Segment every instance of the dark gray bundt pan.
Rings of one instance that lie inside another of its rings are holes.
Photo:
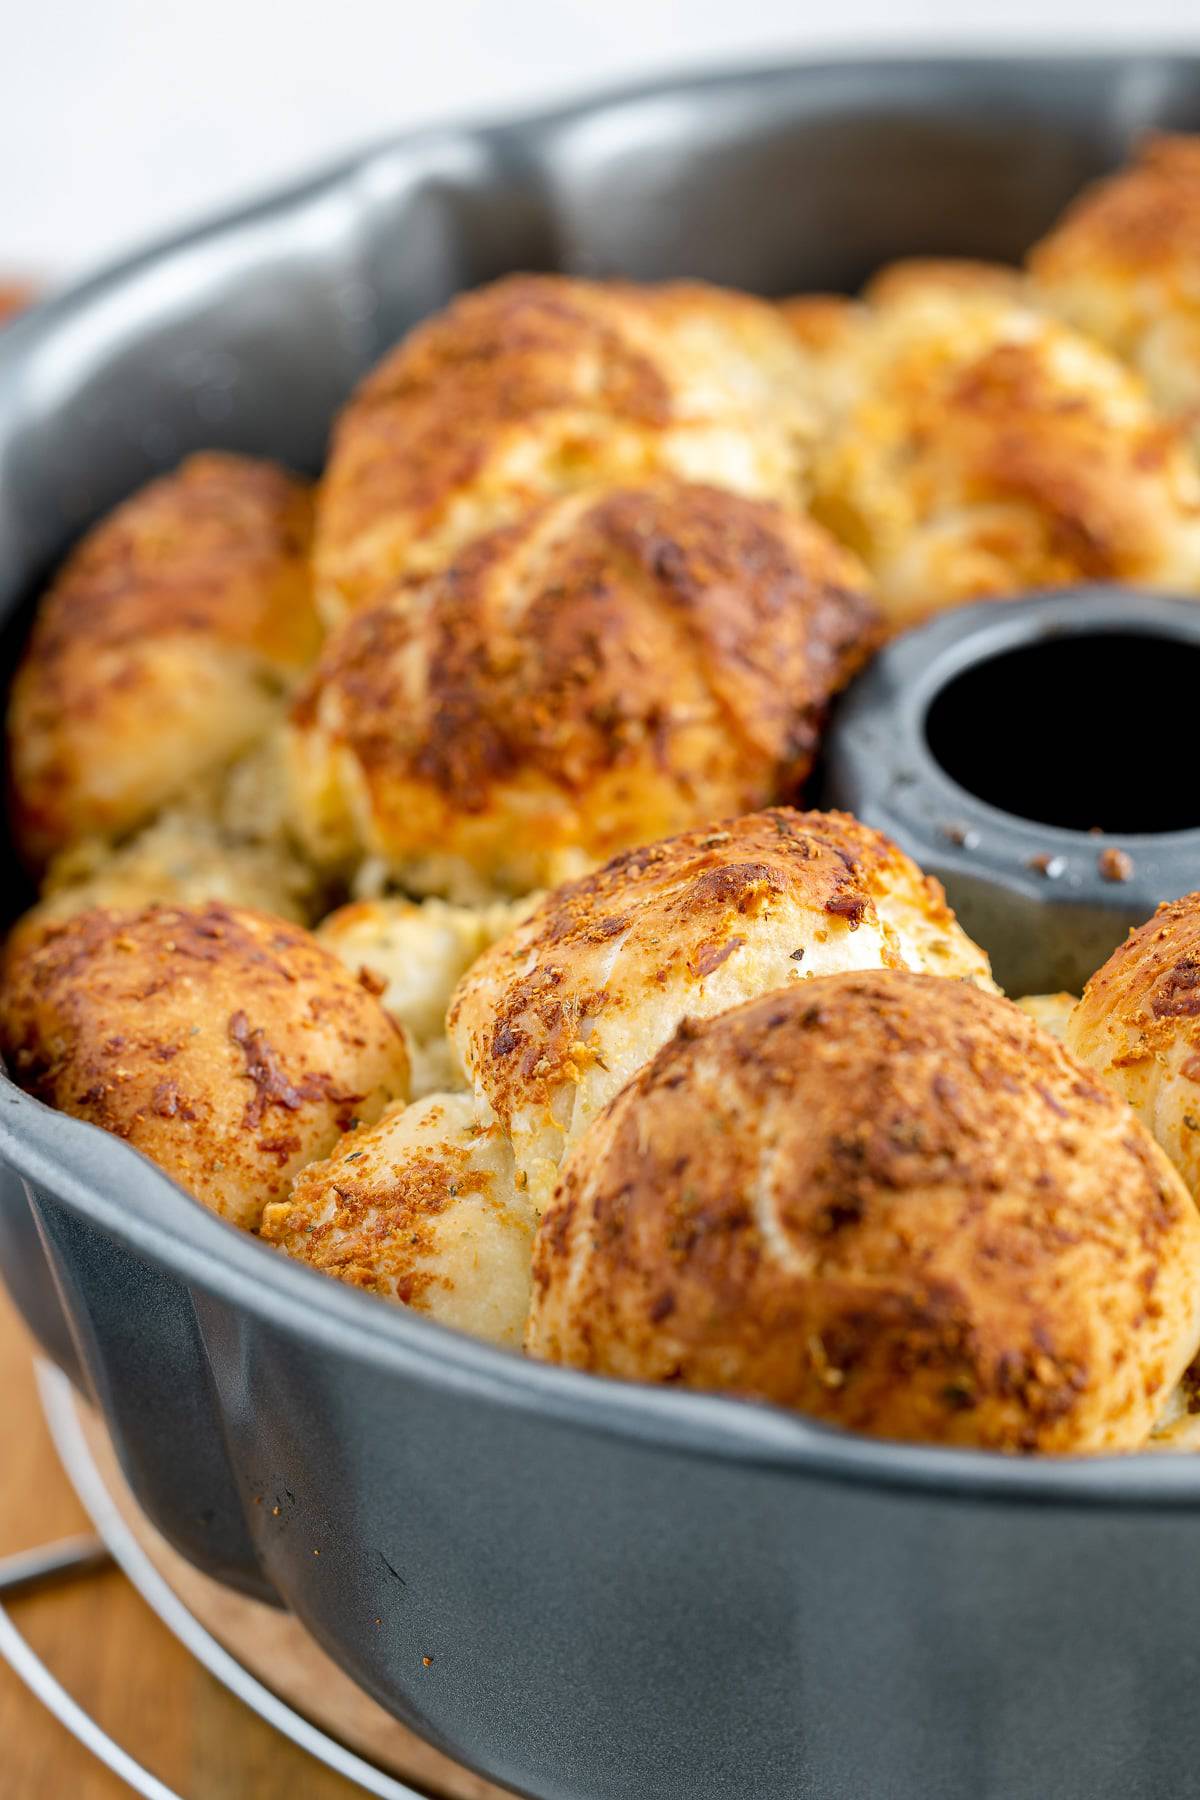
[[[2,1084],[0,1263],[34,1334],[103,1411],[132,1487],[155,1524],[202,1569],[293,1608],[330,1652],[386,1706],[464,1761],[538,1800],[1175,1800],[1195,1794],[1200,1754],[1200,1462],[1171,1457],[1029,1462],[857,1440],[763,1407],[614,1383],[535,1365],[466,1340],[274,1256],[193,1204],[130,1149]],[[406,326],[459,290],[513,268],[703,276],[768,292],[854,285],[884,260],[910,252],[1016,257],[1075,191],[1150,127],[1200,128],[1200,60],[1146,55],[1097,59],[898,60],[801,66],[663,83],[512,125],[411,136],[138,258],[43,307],[0,338],[0,601],[10,662],[35,587],[82,527],[139,483],[196,446],[218,444],[318,468],[331,415],[358,375]],[[1075,978],[1156,899],[1198,883],[1180,771],[1148,759],[1145,814],[1129,781],[1119,819],[1070,791],[1066,731],[1047,740],[1056,780],[1039,781],[1028,716],[988,671],[977,688],[953,686],[966,664],[1046,641],[1041,613],[996,608],[937,622],[910,685],[912,647],[900,643],[848,699],[826,782],[941,870],[1007,978],[1038,987]],[[1182,608],[1093,598],[1079,693],[1096,696],[1114,636],[1196,633]],[[1092,823],[1133,857],[1129,881],[1098,887]],[[1060,677],[1024,662],[1020,673],[1049,694]],[[1042,851],[1063,858],[1052,877],[1021,865]],[[1053,601],[1053,631],[1075,631],[1069,601]],[[990,738],[960,729],[987,702]],[[24,899],[10,853],[11,906]]]

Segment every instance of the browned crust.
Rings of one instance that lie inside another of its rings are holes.
[[[1152,1061],[1182,1041],[1198,1058],[1197,1072],[1200,1076],[1200,891],[1160,905],[1149,921],[1132,931],[1085,987],[1072,1035],[1082,1037],[1099,1025],[1112,1025],[1131,1034],[1130,1052],[1143,1061]]]
[[[512,1152],[498,1124],[484,1117],[467,1095],[439,1093],[405,1108],[392,1109],[373,1126],[347,1133],[328,1160],[308,1165],[295,1180],[288,1198],[264,1210],[261,1235],[289,1255],[343,1281],[493,1343],[519,1348],[528,1311],[534,1217],[526,1199],[515,1190]]]
[[[1200,1218],[1169,1164],[1127,1109],[1013,1006],[965,985],[901,971],[837,975],[754,1001],[701,1026],[686,1026],[626,1088],[577,1145],[537,1237],[529,1349],[588,1369],[751,1394],[875,1435],[1021,1451],[1064,1451],[1140,1444],[1199,1333]]]
[[[328,1160],[308,1166],[296,1179],[286,1205],[273,1208],[262,1235],[295,1257],[350,1284],[424,1311],[433,1289],[448,1282],[437,1266],[436,1220],[460,1201],[472,1197],[503,1212],[504,1202],[491,1171],[474,1162],[469,1148],[448,1138],[435,1146],[411,1149],[402,1165],[380,1168],[379,1158],[363,1147],[367,1133],[353,1133],[342,1140]]]
[[[453,851],[463,817],[494,818],[498,840],[479,855],[570,846],[596,858],[636,841],[791,793],[808,775],[828,701],[865,659],[878,632],[859,566],[819,528],[778,508],[698,484],[662,483],[557,502],[471,544],[442,578],[359,613],[334,635],[292,716],[300,730],[329,729],[328,753],[354,757],[370,795],[377,849],[398,857],[438,849]],[[527,805],[530,786],[547,796],[536,813]]]
[[[246,909],[213,904],[194,908],[151,907],[134,914],[93,909],[23,938],[8,957],[0,990],[0,1044],[14,1079],[41,1100],[129,1140],[214,1210],[253,1228],[265,1203],[285,1192],[291,1172],[328,1150],[354,1119],[371,1119],[407,1088],[407,1059],[401,1035],[373,995],[303,929]]]
[[[847,296],[832,293],[812,292],[789,297],[778,303],[780,314],[803,349],[818,356],[842,350],[853,341],[854,332],[861,323],[862,306]]]
[[[995,556],[1010,561],[1009,580],[1054,585],[1079,577],[1105,581],[1144,572],[1148,541],[1152,559],[1155,533],[1148,530],[1150,497],[1127,479],[1132,470],[1143,484],[1178,454],[1179,440],[1169,426],[1148,419],[1130,442],[1114,442],[1101,413],[1081,400],[1073,404],[1052,379],[1033,346],[1005,342],[959,369],[940,396],[913,391],[906,399],[912,409],[914,444],[938,443],[938,455],[958,454],[965,481],[982,495],[1020,500],[1038,511],[1041,538],[1035,543],[1024,525],[1007,545],[1004,526],[998,526],[988,547]]]
[[[104,730],[123,731],[140,692],[156,716],[170,706],[156,685],[164,678],[155,660],[160,644],[195,644],[200,652],[228,651],[231,680],[258,680],[280,691],[312,660],[320,641],[308,570],[313,508],[308,486],[273,464],[221,453],[205,453],[139,491],[85,536],[42,599],[11,695],[8,722],[16,832],[34,863],[76,838],[133,828],[146,814],[106,795],[91,763]],[[152,761],[156,746],[144,744],[145,758]],[[192,760],[203,771],[202,748]]]
[[[1028,335],[1008,336],[1024,319],[1020,308],[995,307],[994,341],[987,344],[986,318],[968,294],[960,320],[953,306],[925,315],[920,308],[877,308],[860,401],[817,462],[816,514],[857,549],[880,580],[882,604],[905,622],[958,600],[1090,580],[1195,585],[1198,521],[1192,467],[1177,429],[1153,412],[1137,380],[1095,344],[1051,321],[1024,314]],[[925,533],[921,576],[906,568],[906,558]]]
[[[1002,299],[1021,300],[1025,284],[1022,271],[1010,265],[967,258],[935,257],[909,257],[895,260],[885,265],[872,276],[863,290],[863,299],[873,306],[890,305],[930,292],[965,295],[994,295]]]
[[[697,314],[732,341],[746,330],[764,337],[776,358],[787,354],[787,336],[767,302],[689,282],[650,287],[545,275],[516,275],[458,297],[450,306],[412,331],[361,384],[338,420],[319,498],[318,577],[345,608],[369,602],[411,568],[429,568],[420,544],[448,531],[451,551],[468,536],[512,518],[537,499],[606,478],[658,472],[655,442],[682,418],[675,381],[661,350]],[[497,449],[515,431],[537,448],[503,476],[492,467]],[[460,529],[451,520],[452,506],[466,497],[471,508]],[[483,496],[481,477],[490,469],[489,492]]]
[[[376,483],[386,482],[388,505],[426,523],[450,492],[468,484],[486,453],[494,426],[583,403],[600,415],[613,414],[651,428],[666,426],[671,416],[671,392],[651,359],[633,345],[593,300],[604,292],[564,277],[516,275],[459,298],[408,335],[363,381],[339,421],[331,459],[335,473],[323,495],[323,511],[334,510],[351,530],[375,516]],[[351,483],[336,464],[353,440],[361,477]]]
[[[552,1105],[556,1087],[588,1064],[587,1028],[601,1013],[608,1019],[621,1010],[636,1018],[647,999],[683,978],[694,990],[740,946],[762,917],[793,896],[834,931],[858,929],[869,916],[878,932],[876,902],[894,887],[911,885],[930,934],[956,932],[956,921],[937,882],[924,878],[887,838],[847,815],[777,808],[626,852],[593,874],[554,890],[518,929],[485,952],[464,979],[450,1008],[449,1025],[467,1065],[500,1119],[509,1122],[523,1107]],[[610,943],[627,935],[620,983],[587,977]],[[901,967],[899,946],[882,953]]]
[[[1050,280],[1099,266],[1125,274],[1172,275],[1181,265],[1195,267],[1200,261],[1197,219],[1200,215],[1200,136],[1156,134],[1145,139],[1131,165],[1087,187],[1071,204],[1048,236],[1032,249],[1028,261],[1034,278]]]
[[[209,452],[190,457],[175,471],[138,491],[84,537],[44,596],[30,643],[28,661],[35,667],[50,665],[76,649],[90,652],[161,631],[210,634],[254,650],[270,664],[287,670],[302,667],[315,649],[316,634],[304,571],[311,540],[312,501],[307,485],[277,465],[232,454]]]
[[[318,1165],[315,1177],[302,1174],[291,1196],[291,1210],[274,1221],[267,1235],[297,1258],[352,1285],[418,1308],[440,1278],[430,1265],[437,1245],[430,1223],[462,1196],[488,1196],[491,1184],[487,1172],[472,1168],[467,1152],[449,1146],[440,1155],[415,1155],[407,1161],[390,1188],[379,1189],[376,1179],[356,1180],[346,1158],[354,1154],[352,1137],[331,1162]],[[312,1222],[311,1213],[331,1190],[337,1199],[328,1217]]]
[[[1131,933],[1090,980],[1068,1022],[1066,1038],[1068,1048],[1100,1073],[1133,1107],[1180,1172],[1193,1194],[1200,1197],[1200,892],[1160,906],[1151,919]]]

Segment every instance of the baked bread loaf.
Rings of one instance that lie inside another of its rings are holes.
[[[575,1145],[536,1239],[528,1350],[548,1359],[605,1374],[737,1392],[875,1436],[1019,1452],[1128,1450],[1141,1444],[1200,1340],[1200,1215],[1170,1163],[1124,1105],[1011,1004],[968,985],[895,970],[836,974],[755,1000],[713,1020],[686,1023]]]
[[[389,1102],[407,1096],[408,1067],[402,1036],[372,993],[304,930],[273,917],[215,903],[197,908],[152,907],[131,914],[95,909],[21,939],[8,956],[0,989],[0,1046],[13,1079],[51,1106],[105,1128],[147,1155],[204,1204],[244,1228],[257,1229],[263,1205],[286,1194],[293,1172],[329,1151],[354,1119],[372,1123]]]
[[[472,1098],[462,1094],[436,1094],[408,1107],[391,1110],[378,1124],[346,1134],[328,1159],[308,1166],[295,1177],[289,1197],[267,1206],[261,1234],[293,1257],[349,1283],[493,1343],[519,1349],[528,1311],[534,1215],[525,1196],[515,1190],[512,1152],[496,1123],[480,1123]]]
[[[539,1211],[550,1198],[562,1155],[633,1074],[657,1052],[683,1019],[711,1016],[765,991],[847,968],[911,967],[990,984],[987,960],[956,923],[940,888],[890,841],[845,815],[775,809],[625,853],[594,874],[548,895],[523,923],[484,953],[462,979],[449,1012],[450,1036],[470,1080],[512,1138],[518,1171]]]
[[[1095,1070],[1130,1104],[1181,1173],[1194,1196],[1200,1196],[1200,892],[1161,906],[1151,919],[1131,933],[1089,982],[1067,1025],[1066,1042],[1072,1053]]]
[[[838,384],[846,400],[814,462],[812,510],[869,566],[887,619],[901,627],[954,603],[1088,581],[1121,582],[1188,593],[1200,590],[1200,475],[1182,437],[1154,410],[1139,377],[1098,344],[1008,295],[1000,284],[911,280],[882,284],[841,362]]]
[[[87,838],[114,839],[128,834],[249,748],[278,720],[284,697],[316,653],[320,637],[309,573],[311,502],[306,485],[272,464],[208,452],[140,491],[86,535],[40,602],[10,697],[8,727],[15,836],[30,863],[40,867],[54,854]]]
[[[1158,406],[1195,435],[1200,431],[1200,145],[1200,136],[1163,135],[1147,138],[1131,165],[1086,189],[1030,255],[1029,266],[1038,299],[1137,368]]]
[[[772,305],[748,295],[698,284],[638,285],[543,275],[513,276],[464,295],[411,332],[360,385],[337,422],[319,497],[316,564],[320,603],[331,620],[386,593],[398,579],[443,567],[468,540],[516,518],[532,504],[588,485],[637,483],[663,473],[744,493],[799,504],[813,423],[805,357]]]
[[[593,490],[559,499],[467,547],[446,571],[359,612],[333,634],[291,715],[295,827],[314,858],[336,868],[372,860],[405,887],[469,901],[532,890],[578,874],[620,849],[794,793],[810,771],[828,701],[867,656],[877,622],[862,569],[822,529],[785,510],[702,485],[662,482],[645,487]]]

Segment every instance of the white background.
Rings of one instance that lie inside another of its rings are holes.
[[[429,119],[516,109],[593,85],[668,68],[897,45],[947,49],[1050,44],[1058,48],[1200,44],[1200,0],[1139,0],[1116,7],[1092,0],[923,0],[902,7],[879,0],[676,0],[326,0],[318,8],[297,0],[59,0],[0,0],[0,271],[62,278],[138,241],[320,162],[359,143]]]

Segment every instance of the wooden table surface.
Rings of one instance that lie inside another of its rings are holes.
[[[59,1680],[123,1747],[186,1800],[359,1800],[362,1793],[283,1739],[194,1662],[117,1570],[107,1571],[10,1601],[13,1620]],[[58,1461],[38,1406],[28,1337],[0,1287],[0,1556],[91,1529]],[[125,1800],[131,1790],[100,1766],[33,1697],[0,1659],[0,1795],[6,1800]]]

